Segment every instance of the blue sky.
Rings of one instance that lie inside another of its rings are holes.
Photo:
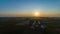
[[[20,13],[18,14],[23,13],[21,14],[26,13],[32,14],[30,13],[34,10],[41,10],[39,11],[43,13],[42,14],[52,13],[57,14],[56,17],[57,15],[60,16],[60,0],[0,0],[0,16],[5,16],[5,14],[15,14],[13,13],[17,14]],[[51,15],[50,14],[50,16],[51,16]]]

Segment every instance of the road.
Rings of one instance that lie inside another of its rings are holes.
[[[25,29],[23,34],[43,34],[44,32],[44,31],[41,27],[41,23],[38,19],[34,20],[36,19],[32,20],[29,20],[29,25],[28,23],[26,28],[27,29]],[[42,27],[43,27],[43,26],[42,25]]]

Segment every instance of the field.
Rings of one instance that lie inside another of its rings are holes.
[[[28,25],[29,21],[34,19],[34,17],[0,17],[0,34],[21,34],[25,31],[26,25],[27,23]],[[40,22],[46,25],[46,32],[45,33],[43,32],[45,34],[60,34],[60,17],[39,17],[35,19],[39,19],[37,20],[42,21]],[[32,33],[34,33],[33,31]]]

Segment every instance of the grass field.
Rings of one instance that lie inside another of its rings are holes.
[[[9,18],[0,18],[0,34],[22,34],[24,31],[26,26],[25,26],[28,23],[27,21],[30,19],[26,19],[24,18],[23,20],[22,18],[18,18],[18,17],[17,18],[12,18],[12,17],[11,18],[9,17]],[[41,23],[45,24],[46,25],[46,31],[45,34],[60,34],[60,19],[59,18],[56,18],[55,19],[53,18],[53,19],[52,18],[45,18],[44,19],[42,18],[42,19],[40,19]],[[35,33],[31,31],[32,33]],[[3,20],[2,20],[3,19]],[[30,31],[30,30],[29,30]],[[43,32],[44,33],[44,32]]]

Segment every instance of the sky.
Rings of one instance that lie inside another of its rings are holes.
[[[33,16],[33,15],[35,11],[40,13],[40,16],[45,17],[60,17],[60,0],[0,0],[0,18],[1,16],[6,17],[4,16],[9,17],[7,16],[11,17],[15,17],[28,16]]]

